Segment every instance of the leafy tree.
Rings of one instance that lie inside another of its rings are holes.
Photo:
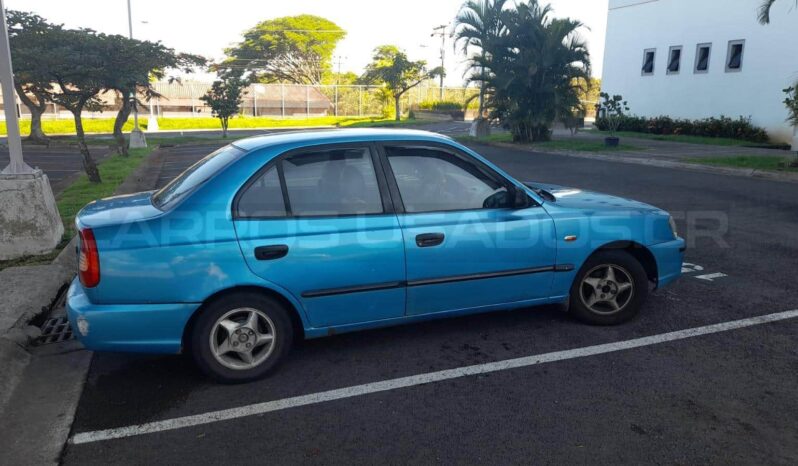
[[[106,36],[107,66],[103,73],[106,89],[116,91],[121,97],[122,104],[115,119],[113,132],[118,152],[123,155],[128,154],[126,141],[122,129],[133,109],[133,100],[129,96],[143,94],[147,100],[159,96],[152,86],[152,81],[163,79],[169,69],[179,69],[185,72],[192,72],[194,67],[204,65],[205,61],[202,57],[188,54],[180,54],[158,42],[143,41],[132,39],[119,35]],[[141,105],[137,98],[136,104]]]
[[[211,88],[204,96],[200,97],[211,109],[213,116],[219,118],[223,132],[223,138],[227,137],[229,122],[230,117],[238,113],[243,100],[242,97],[245,89],[249,84],[249,80],[242,78],[241,73],[233,72],[219,73],[219,78],[213,83]]]
[[[52,50],[56,44],[55,39],[62,26],[50,24],[43,18],[35,14],[12,10],[6,11],[12,60],[15,78],[15,88],[22,103],[29,109],[31,116],[31,130],[27,140],[41,144],[46,144],[48,139],[42,129],[41,118],[49,101],[48,96],[52,89],[51,71],[53,64]]]
[[[86,29],[78,30],[59,30],[52,52],[50,64],[52,77],[58,88],[58,92],[49,93],[49,98],[54,102],[68,109],[73,115],[79,147],[82,157],[83,167],[90,181],[96,183],[101,182],[100,174],[86,144],[82,120],[83,109],[95,111],[103,109],[103,103],[98,97],[101,91],[106,88],[106,70],[109,69],[108,55],[109,45],[108,36]]]
[[[580,22],[569,19],[552,18],[550,6],[541,6],[537,0],[530,0],[525,3],[518,3],[515,9],[504,9],[499,14],[502,25],[496,39],[484,44],[487,50],[471,59],[484,72],[470,79],[485,83],[485,106],[489,111],[489,118],[500,122],[511,131],[514,140],[520,142],[548,140],[551,134],[550,127],[558,116],[570,114],[584,107],[579,98],[590,78],[590,57],[586,44],[577,31],[583,26]]]
[[[472,48],[478,48],[481,61],[485,61],[489,52],[497,41],[503,34],[504,25],[500,18],[507,0],[468,0],[462,6],[455,20],[455,44],[461,46],[462,51],[466,56]],[[478,114],[481,118],[484,111],[484,105],[485,83],[479,78],[484,72],[478,61],[470,60],[469,62],[473,80],[478,83],[480,88]]]
[[[364,83],[378,83],[383,84],[394,100],[395,116],[397,122],[401,119],[400,99],[406,92],[424,81],[441,75],[444,71],[439,67],[429,71],[426,68],[426,62],[422,60],[418,61],[410,61],[406,54],[397,47],[390,45],[385,45],[375,48],[372,63],[368,65],[364,74],[361,79]]]
[[[773,6],[776,2],[776,0],[763,0],[759,8],[758,13],[758,19],[761,24],[769,24],[771,17],[771,11]],[[798,0],[796,0],[796,7],[798,7]]]
[[[299,84],[321,84],[323,75],[331,69],[330,63],[332,55],[337,43],[346,36],[346,32],[330,20],[308,14],[274,19],[261,22],[244,33],[243,41],[226,51],[229,58],[225,65],[255,74],[256,79],[266,82],[283,82]]]

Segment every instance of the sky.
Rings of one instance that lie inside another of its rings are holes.
[[[373,48],[379,45],[392,44],[404,49],[411,59],[424,59],[434,67],[440,63],[440,38],[430,36],[434,27],[451,23],[464,0],[263,0],[257,1],[235,0],[212,1],[204,0],[132,0],[133,34],[135,38],[160,41],[178,51],[199,54],[212,59],[221,59],[225,48],[239,41],[243,32],[263,20],[300,14],[311,14],[327,18],[347,31],[347,37],[338,44],[335,55],[341,58],[341,70],[360,74],[369,62]],[[5,0],[6,8],[34,12],[54,23],[62,23],[68,27],[84,27],[107,33],[128,34],[127,0]],[[550,0],[555,16],[576,18],[587,26],[580,32],[589,42],[594,76],[601,77],[608,0]],[[446,51],[447,86],[459,86],[463,84],[464,57],[453,49],[451,39],[447,38]]]

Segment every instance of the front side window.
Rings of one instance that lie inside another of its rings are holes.
[[[152,200],[153,205],[160,209],[165,209],[174,204],[196,188],[206,182],[218,172],[246,152],[232,145],[228,145],[208,155],[193,165],[153,195]]]
[[[406,212],[411,213],[468,210],[490,208],[508,208],[512,203],[507,188],[473,163],[444,151],[426,148],[404,147],[387,147],[386,152]]]
[[[655,49],[649,49],[644,51],[644,58],[642,70],[642,75],[653,75],[654,71],[655,55]]]
[[[670,49],[668,66],[667,70],[667,74],[678,74],[680,70],[681,58],[682,47],[671,47]]]
[[[727,61],[726,68],[726,72],[741,71],[743,62],[744,44],[744,40],[740,40],[736,41],[731,41],[729,44]]]
[[[704,73],[708,72],[710,59],[711,49],[711,44],[698,44],[696,51],[695,73]]]
[[[290,213],[294,216],[333,216],[383,213],[382,201],[370,151],[366,148],[350,148],[298,154],[286,158],[281,162]]]

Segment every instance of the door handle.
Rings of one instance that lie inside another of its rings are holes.
[[[254,251],[255,257],[258,260],[273,260],[281,258],[287,255],[289,248],[287,245],[271,245],[269,246],[264,246],[256,247]]]
[[[445,236],[443,233],[429,233],[425,234],[420,234],[416,236],[416,243],[418,247],[431,247],[439,245],[443,243]]]

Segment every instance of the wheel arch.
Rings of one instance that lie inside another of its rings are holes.
[[[181,340],[183,349],[187,348],[188,343],[195,324],[201,314],[210,304],[237,294],[258,294],[278,300],[288,309],[289,316],[294,332],[296,338],[304,339],[305,333],[304,322],[299,309],[291,300],[281,293],[273,289],[261,286],[251,285],[242,285],[220,290],[206,298],[200,306],[193,312],[184,328]]]
[[[603,251],[612,250],[620,250],[628,253],[636,259],[643,267],[649,280],[656,285],[659,277],[658,268],[655,256],[648,248],[641,244],[634,241],[626,240],[620,240],[607,243],[594,250],[585,260],[584,265],[590,258]]]

